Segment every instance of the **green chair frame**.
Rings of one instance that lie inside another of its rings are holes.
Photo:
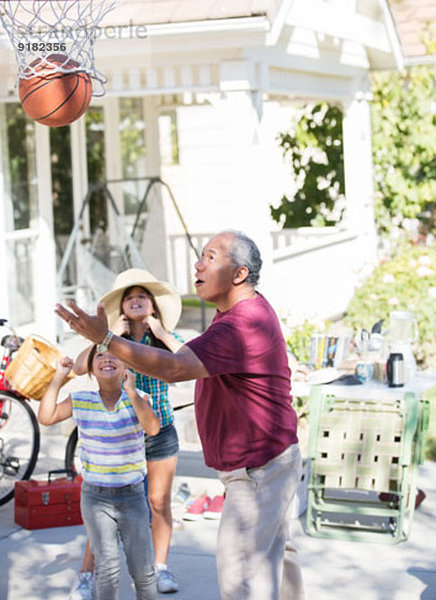
[[[429,401],[417,399],[413,393],[406,393],[401,400],[370,400],[344,399],[329,395],[320,387],[313,387],[310,400],[310,413],[309,456],[311,463],[306,526],[309,534],[317,537],[389,543],[404,541],[409,537],[415,508],[417,468],[424,460],[425,437],[429,421]]]

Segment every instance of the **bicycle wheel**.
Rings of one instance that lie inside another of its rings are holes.
[[[1,390],[0,395],[0,505],[6,504],[14,495],[14,486],[16,481],[30,478],[37,460],[40,444],[40,433],[38,424],[35,414],[26,400],[21,399],[11,392]]]
[[[81,474],[81,464],[79,452],[78,435],[78,430],[76,426],[69,436],[66,448],[65,455],[65,469],[74,471],[76,473]]]

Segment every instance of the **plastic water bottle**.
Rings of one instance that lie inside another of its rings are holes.
[[[174,496],[174,501],[176,502],[184,505],[191,495],[191,493],[188,485],[186,482],[182,482]]]

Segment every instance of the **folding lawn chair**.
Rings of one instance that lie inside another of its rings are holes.
[[[423,462],[425,435],[428,428],[429,404],[428,400],[418,400],[413,393],[406,393],[402,400],[368,400],[344,399],[328,395],[320,388],[313,388],[310,401],[310,418],[309,457],[312,461],[309,488],[307,519],[307,530],[310,535],[327,538],[394,543],[405,540],[409,537],[415,507],[417,466]]]

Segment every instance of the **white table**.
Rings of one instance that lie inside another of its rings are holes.
[[[359,385],[346,385],[324,384],[321,386],[325,392],[330,393],[340,398],[376,400],[390,398],[394,400],[403,398],[406,392],[413,392],[419,399],[427,390],[436,385],[436,374],[418,373],[407,385],[397,388],[390,388],[388,385],[373,381]],[[293,381],[291,392],[293,396],[309,397],[312,386],[317,384],[300,381]]]

